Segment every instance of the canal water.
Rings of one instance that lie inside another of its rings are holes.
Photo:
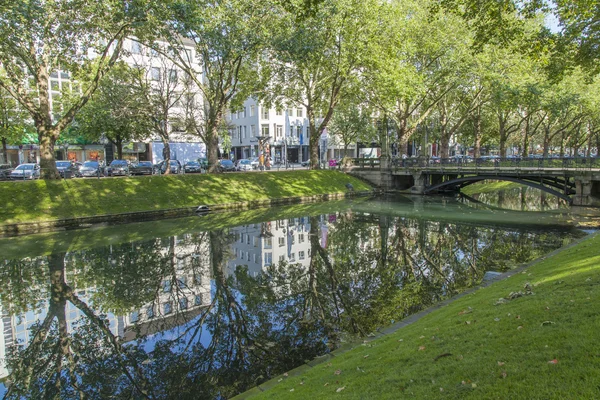
[[[587,234],[570,225],[567,209],[544,212],[515,211],[452,198],[395,197],[371,199],[367,198],[199,216],[195,217],[0,239],[0,303],[3,328],[0,337],[0,377],[5,398],[229,398],[317,356],[328,353],[349,340],[374,334],[377,330],[481,282],[486,271],[504,271],[544,255]]]

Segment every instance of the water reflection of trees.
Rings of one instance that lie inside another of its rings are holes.
[[[567,202],[555,196],[534,188],[524,186],[520,186],[515,188],[498,190],[494,192],[473,194],[473,198],[483,203],[504,209],[512,210],[533,211],[544,211],[562,209],[569,207]]]
[[[304,263],[281,263],[264,266],[263,273],[252,277],[246,267],[239,267],[233,276],[226,276],[234,235],[225,230],[204,232],[137,243],[127,243],[32,259],[6,260],[0,279],[9,290],[0,293],[3,307],[15,315],[47,303],[47,314],[33,327],[26,346],[19,346],[7,356],[10,372],[8,398],[226,398],[336,347],[347,336],[363,336],[479,282],[487,269],[503,270],[541,255],[563,244],[565,234],[480,226],[383,216],[346,213],[336,215],[334,224],[324,218],[310,217],[309,245],[311,258]],[[76,322],[69,319],[68,302],[80,313]],[[187,296],[201,294],[199,305],[181,301]],[[151,311],[156,315],[133,318],[133,313]],[[161,313],[161,307],[171,301],[173,311]]]

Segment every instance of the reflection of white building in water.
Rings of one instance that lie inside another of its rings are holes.
[[[154,301],[141,307],[124,316],[105,313],[111,333],[124,342],[133,340],[140,335],[151,334],[178,326],[195,317],[211,301],[210,284],[208,242],[199,243],[191,241],[189,235],[172,238],[170,244],[165,243],[163,250],[164,254],[172,253],[176,273],[163,278],[160,289]],[[45,300],[36,308],[17,315],[12,315],[6,312],[6,308],[0,306],[3,310],[2,319],[2,334],[0,338],[0,380],[10,375],[5,363],[6,352],[14,345],[29,346],[31,339],[31,327],[44,321],[48,313],[49,303]],[[67,332],[72,333],[79,320],[86,317],[82,311],[67,300],[66,311]],[[98,315],[100,311],[89,301],[95,289],[90,288],[76,291],[78,298],[90,306]]]
[[[172,238],[173,252],[168,245],[163,250],[163,254],[168,255],[171,251],[172,263],[175,268],[174,273],[163,278],[158,294],[154,301],[138,309],[133,310],[130,314],[124,317],[124,332],[122,336],[124,341],[134,340],[136,336],[151,334],[178,326],[197,316],[205,306],[211,302],[210,283],[210,262],[208,237],[201,244],[192,239],[192,235],[187,234]]]
[[[301,264],[305,269],[310,265],[311,249],[309,236],[310,230],[309,217],[302,217],[261,223],[243,226],[231,229],[237,239],[232,246],[233,258],[227,264],[227,275],[233,274],[237,266],[247,265],[250,276],[256,276],[262,272],[264,268],[274,263],[278,264],[284,262],[291,264]]]

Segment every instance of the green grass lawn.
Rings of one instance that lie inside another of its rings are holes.
[[[545,259],[510,278],[469,294],[430,314],[415,323],[382,338],[364,344],[329,359],[301,374],[278,377],[271,381],[275,386],[251,398],[286,399],[322,399],[333,398],[356,399],[396,399],[401,398],[440,399],[600,399],[600,258],[600,234]],[[533,293],[496,304],[500,298],[507,298],[513,291],[526,293],[525,284],[530,284]]]
[[[501,190],[508,190],[524,186],[517,183],[508,181],[484,181],[476,184],[469,185],[461,189],[461,192],[465,194],[470,195],[482,193],[490,193],[495,192]]]
[[[371,190],[370,186],[355,178],[337,171],[292,171],[286,172],[244,173],[135,177],[129,178],[75,179],[50,181],[10,182],[0,182],[0,224],[18,223],[131,212],[160,210],[193,207],[204,204],[211,205],[258,201],[280,198],[338,193],[347,193],[345,183],[352,183],[356,191]]]

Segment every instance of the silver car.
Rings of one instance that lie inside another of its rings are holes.
[[[28,180],[38,179],[40,176],[40,168],[39,164],[31,163],[27,163],[25,164],[21,164],[18,166],[11,172],[10,177],[11,180]]]

